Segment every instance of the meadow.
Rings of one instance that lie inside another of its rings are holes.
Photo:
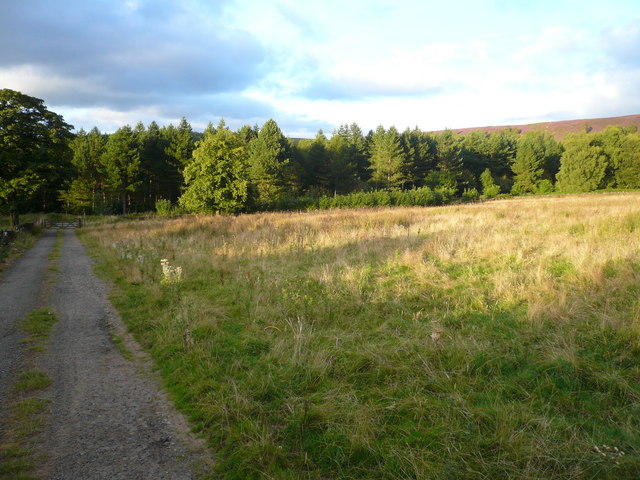
[[[208,441],[216,464],[210,478],[263,479],[627,479],[640,478],[640,192],[546,197],[527,197],[446,207],[343,210],[227,216],[197,216],[97,223],[81,231],[102,275],[113,281],[112,300],[141,344],[152,353],[176,405]]]

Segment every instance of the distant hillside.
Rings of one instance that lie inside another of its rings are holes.
[[[513,128],[524,134],[530,131],[543,131],[551,134],[558,139],[562,139],[569,133],[577,133],[586,129],[591,132],[600,132],[610,125],[627,127],[628,126],[634,125],[640,129],[640,115],[628,115],[618,117],[570,120],[564,121],[535,123],[526,125],[512,125],[464,128],[451,130],[460,134],[465,134],[474,131],[483,131],[489,133],[495,132],[509,128]]]

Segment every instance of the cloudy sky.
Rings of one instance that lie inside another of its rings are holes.
[[[287,135],[312,137],[320,127],[329,134],[338,124],[356,122],[366,131],[377,126],[419,127],[424,130],[640,114],[640,6],[637,0],[609,0],[605,2],[562,0],[458,0],[454,2],[423,0],[291,0],[12,0],[4,2],[0,19],[0,88],[11,88],[43,99],[50,109],[61,114],[78,129],[96,126],[107,133],[125,124],[156,120],[159,124],[176,123],[185,115],[196,130],[222,118],[233,128],[274,118]]]

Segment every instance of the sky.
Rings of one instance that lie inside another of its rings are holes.
[[[9,88],[43,99],[50,110],[60,114],[77,129],[97,127],[106,132],[137,123],[177,124],[184,115],[196,131],[222,119],[234,130],[245,124],[261,126],[268,118],[274,118],[286,136],[313,137],[320,128],[328,135],[341,124],[356,122],[365,132],[378,126],[430,130],[617,116],[640,113],[640,10],[639,0],[609,0],[605,2],[562,0],[469,0],[445,1],[327,0],[11,0],[4,2],[0,19],[0,88]]]

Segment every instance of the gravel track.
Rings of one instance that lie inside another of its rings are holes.
[[[48,371],[53,383],[46,393],[51,400],[48,424],[42,436],[45,459],[38,472],[41,478],[54,480],[99,479],[117,480],[160,479],[184,480],[197,478],[194,464],[202,462],[205,455],[203,446],[189,431],[186,421],[170,407],[166,395],[158,386],[158,380],[145,356],[127,334],[122,322],[107,299],[107,288],[92,272],[92,263],[74,231],[63,231],[63,242],[55,285],[48,296],[48,304],[58,317],[46,353],[40,354],[39,367]],[[26,285],[30,283],[29,296],[38,297],[35,279],[44,277],[43,269],[47,266],[46,254],[56,234],[48,234],[11,272],[20,270],[25,278],[7,275],[2,286],[14,297],[19,291],[26,299]],[[123,336],[127,348],[134,353],[135,360],[126,360],[111,339],[113,333]],[[28,313],[38,301],[25,301],[25,307],[13,308],[10,319],[2,323],[14,323]],[[0,301],[6,301],[8,295],[0,289]],[[17,343],[13,333],[8,341]]]
[[[24,336],[20,330],[20,324],[29,313],[40,306],[45,288],[45,283],[49,253],[55,240],[55,232],[47,232],[39,240],[34,247],[13,263],[9,269],[5,271],[0,282],[0,418],[4,418],[6,411],[6,401],[9,388],[12,384],[21,359],[21,349],[18,342]],[[4,433],[4,424],[0,421],[0,439]]]

